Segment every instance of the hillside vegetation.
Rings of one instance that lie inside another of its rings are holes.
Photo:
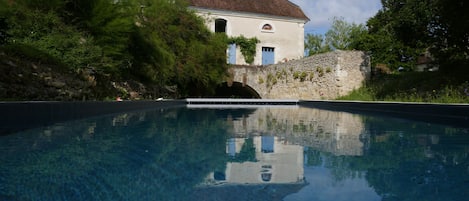
[[[12,1],[8,0],[0,0],[0,99],[5,100],[99,100],[119,97],[136,99],[141,98],[171,97],[173,98],[208,94],[214,91],[214,87],[224,80],[226,72],[226,56],[227,36],[211,33],[205,26],[203,20],[188,9],[185,1],[149,0],[140,1],[134,0],[115,1],[111,0],[53,0],[49,1],[31,0]]]
[[[364,24],[348,23],[341,17],[334,18],[331,28],[324,35],[316,34],[307,34],[305,46],[310,55],[337,49],[346,50],[359,50],[367,52],[371,57],[372,68],[377,72],[371,81],[367,82],[364,88],[358,89],[348,96],[341,98],[348,100],[376,100],[399,101],[436,102],[468,102],[469,62],[469,15],[467,11],[469,7],[469,2],[462,0],[449,1],[445,0],[381,0],[382,8]],[[438,66],[438,72],[425,72],[419,73],[414,71],[422,70],[435,71],[432,67]]]
[[[199,97],[214,97],[215,88],[227,78],[226,49],[230,39],[224,34],[211,33],[206,27],[203,19],[190,10],[185,0],[48,0],[0,0],[0,100],[114,100],[117,96],[126,99],[141,99]],[[352,100],[370,100],[469,103],[469,27],[468,2],[461,0],[450,1],[442,0],[382,0],[383,8],[365,24],[349,24],[339,17],[334,18],[331,29],[324,36],[307,34],[305,46],[310,55],[339,49],[365,51],[370,55],[372,66],[385,66],[386,72],[376,74],[364,87],[341,99]],[[429,55],[430,64],[440,67],[438,72],[414,72],[422,55]],[[398,72],[402,67],[405,72]]]

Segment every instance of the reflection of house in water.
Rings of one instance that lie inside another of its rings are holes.
[[[366,139],[368,136],[365,132],[364,123],[360,116],[349,113],[297,107],[299,108],[259,108],[254,112],[248,116],[243,116],[242,119],[233,120],[233,136],[240,137],[258,136],[264,134],[275,135],[290,144],[294,144],[312,148],[316,150],[332,153],[336,155],[363,155]]]
[[[233,138],[228,140],[227,145],[227,154],[233,161],[228,162],[225,172],[215,172],[209,175],[207,183],[224,184],[283,184],[304,183],[304,172],[303,167],[304,163],[303,156],[303,147],[296,145],[289,145],[280,140],[276,137],[272,136],[258,136],[251,138]],[[256,157],[250,158],[245,156],[251,155]]]

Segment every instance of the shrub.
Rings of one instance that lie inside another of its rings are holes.
[[[306,72],[302,72],[300,75],[300,80],[301,82],[305,81],[307,76],[308,76],[308,73]]]
[[[299,79],[300,77],[300,72],[297,71],[293,73],[293,78],[295,79]]]

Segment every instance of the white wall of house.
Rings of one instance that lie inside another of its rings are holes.
[[[253,65],[262,65],[262,47],[267,47],[274,48],[274,57],[275,63],[283,62],[287,60],[299,59],[304,57],[304,27],[305,21],[300,19],[296,19],[284,17],[271,16],[259,14],[224,11],[195,8],[197,13],[203,17],[206,21],[207,26],[210,30],[215,31],[215,19],[223,19],[227,21],[226,32],[227,36],[238,36],[242,35],[248,38],[256,37],[261,42],[257,44],[256,55]],[[241,65],[245,65],[244,57],[242,55],[238,46],[236,56],[236,64]],[[265,24],[269,24],[272,26],[272,30],[263,30],[262,28]]]

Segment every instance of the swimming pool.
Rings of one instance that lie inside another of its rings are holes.
[[[0,136],[0,200],[466,200],[469,194],[469,126],[452,126],[411,120],[293,106],[220,107],[179,107],[125,112],[57,123]]]

